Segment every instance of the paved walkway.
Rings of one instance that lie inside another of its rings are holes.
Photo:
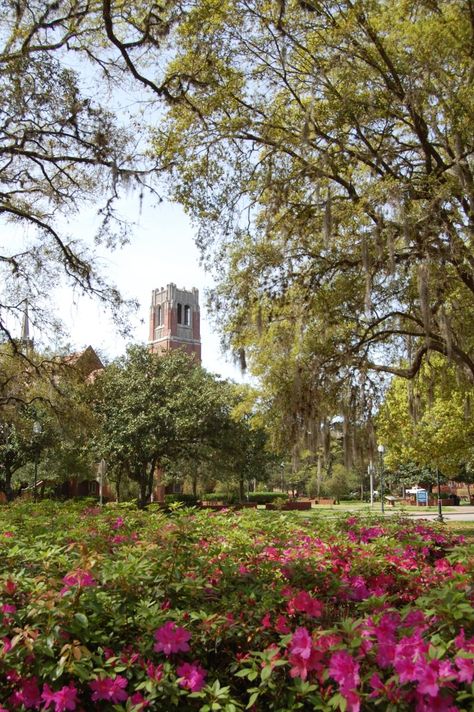
[[[458,507],[453,507],[443,508],[443,518],[447,521],[474,521],[474,506],[460,506]],[[423,507],[419,506],[419,511],[410,511],[405,513],[409,518],[436,520],[438,517],[438,512],[429,511],[427,512],[423,512]],[[386,514],[396,514],[398,510],[390,508],[390,512],[386,509]]]

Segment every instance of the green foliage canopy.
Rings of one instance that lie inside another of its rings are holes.
[[[473,217],[474,195],[472,126],[473,108],[472,16],[469,3],[448,0],[430,4],[396,0],[385,3],[341,1],[329,2],[218,2],[203,0],[188,5],[174,35],[175,49],[166,71],[170,86],[184,88],[155,133],[155,149],[162,162],[172,166],[172,194],[200,222],[200,246],[216,268],[218,284],[213,302],[231,347],[246,350],[251,368],[285,401],[277,375],[290,360],[289,382],[295,383],[302,372],[316,392],[347,381],[365,393],[374,375],[388,373],[413,378],[431,351],[446,354],[472,381],[474,377],[473,344]]]
[[[226,432],[232,404],[228,396],[227,384],[219,380],[195,363],[193,359],[178,349],[157,357],[147,347],[131,346],[125,356],[113,362],[97,380],[94,386],[95,407],[101,424],[95,439],[99,455],[113,466],[119,467],[140,486],[140,499],[143,505],[149,498],[152,490],[154,473],[158,466],[165,469],[167,460],[194,457],[198,459],[204,447],[219,447]]]

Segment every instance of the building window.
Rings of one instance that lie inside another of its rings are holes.
[[[162,325],[162,309],[160,305],[159,304],[156,308],[156,326],[158,326]]]
[[[177,322],[178,324],[182,324],[182,306],[179,302],[177,305]]]
[[[191,308],[189,305],[185,305],[184,310],[184,324],[187,326],[191,326]]]

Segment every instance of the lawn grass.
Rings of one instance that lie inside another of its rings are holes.
[[[474,521],[448,521],[445,523],[449,531],[465,537],[467,542],[471,544],[474,543]]]

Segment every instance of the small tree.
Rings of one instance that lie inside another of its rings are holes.
[[[157,357],[144,346],[131,346],[124,357],[111,364],[97,380],[93,395],[94,407],[101,425],[94,441],[98,454],[137,483],[140,489],[139,502],[143,507],[150,498],[156,469],[165,465],[166,461],[200,455],[205,445],[214,446],[221,440],[222,432],[229,415],[226,385],[204,370],[190,357],[179,349]]]

